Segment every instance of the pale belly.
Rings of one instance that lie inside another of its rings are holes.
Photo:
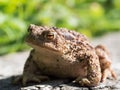
[[[73,61],[69,60],[69,57],[67,58],[62,57],[58,55],[50,54],[52,55],[43,54],[45,55],[39,54],[39,57],[35,57],[37,58],[34,60],[38,66],[41,73],[43,73],[43,74],[57,77],[66,78],[75,78],[79,76],[84,77],[87,75],[87,67],[84,62]]]

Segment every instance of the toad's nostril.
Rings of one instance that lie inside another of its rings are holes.
[[[28,28],[28,32],[29,32],[34,29],[35,25],[34,24],[30,24]]]

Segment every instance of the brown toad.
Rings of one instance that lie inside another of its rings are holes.
[[[116,78],[115,74],[111,69],[111,62],[109,57],[108,52],[104,46],[100,45],[99,45],[94,48],[89,42],[85,36],[74,31],[71,31],[64,28],[61,28],[38,26],[31,24],[28,29],[28,37],[27,35],[26,42],[33,48],[35,48],[31,51],[30,55],[25,64],[23,74],[21,78],[23,86],[24,84],[25,86],[27,82],[31,81],[40,82],[46,80],[48,80],[50,76],[60,78],[69,78],[74,80],[73,82],[79,83],[82,86],[95,86],[99,84],[101,80],[102,81],[103,81],[109,76],[107,75],[112,75],[112,77]],[[17,77],[16,82],[18,79]]]

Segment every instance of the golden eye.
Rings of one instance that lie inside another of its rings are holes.
[[[54,34],[49,34],[45,36],[47,37],[45,38],[52,40],[50,39],[54,39]]]
[[[56,36],[55,32],[53,32],[47,31],[46,33],[45,31],[43,35],[46,40],[54,40]]]

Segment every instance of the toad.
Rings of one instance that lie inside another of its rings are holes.
[[[68,78],[73,80],[73,83],[79,83],[81,87],[82,86],[96,86],[101,82],[105,81],[108,76],[110,75],[114,78],[116,78],[116,76],[114,72],[111,68],[111,61],[110,56],[108,51],[103,45],[99,45],[95,47],[92,46],[87,38],[87,37],[82,34],[78,33],[74,31],[63,28],[50,27],[44,26],[39,26],[32,24],[31,24],[28,29],[28,35],[26,38],[26,42],[34,49],[32,50],[31,50],[30,54],[24,66],[24,69],[23,74],[20,78],[16,78],[15,81],[16,82],[20,80],[24,86],[28,82],[34,81],[35,82],[40,82],[51,79],[50,78],[50,77],[63,78]]]

